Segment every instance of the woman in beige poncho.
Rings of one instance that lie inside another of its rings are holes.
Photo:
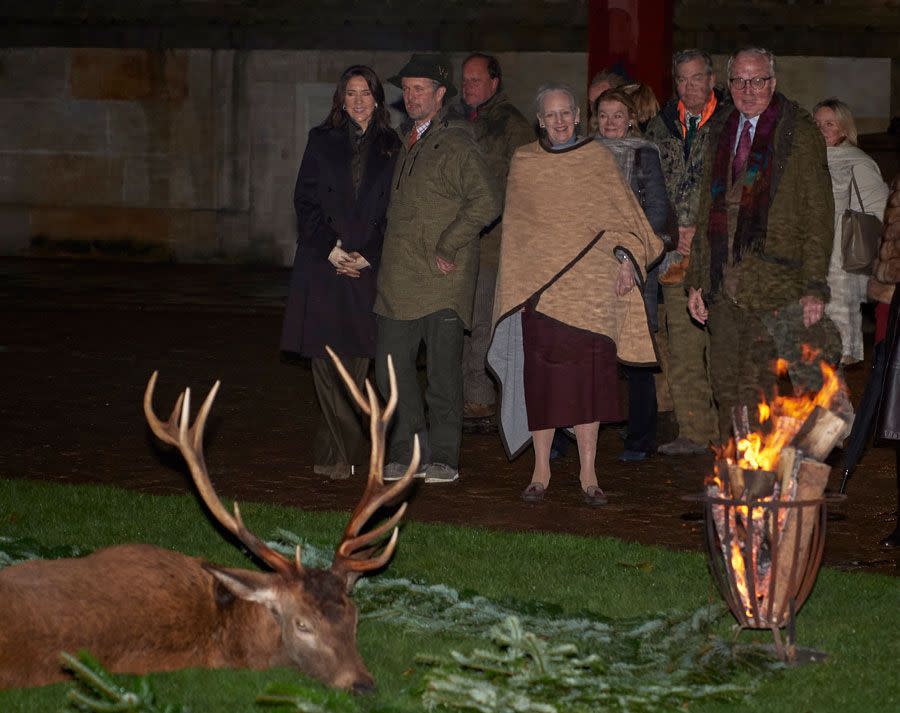
[[[516,457],[533,439],[535,460],[531,481],[521,496],[530,503],[542,500],[550,480],[549,452],[555,427],[574,427],[580,459],[579,479],[583,497],[589,505],[603,505],[607,498],[598,485],[594,464],[599,423],[621,420],[616,379],[616,360],[637,366],[657,363],[641,292],[634,283],[643,281],[646,267],[663,249],[609,151],[594,140],[578,140],[574,135],[579,116],[573,91],[564,85],[547,85],[540,90],[536,101],[538,121],[547,138],[519,149],[511,162],[504,214],[500,263],[494,309],[494,336],[488,356],[489,365],[501,383],[500,432],[510,458]]]

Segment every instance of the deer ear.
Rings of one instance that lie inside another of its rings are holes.
[[[206,564],[205,569],[211,573],[228,591],[238,598],[262,604],[272,608],[276,603],[276,593],[270,575],[244,570],[223,569],[214,565]]]

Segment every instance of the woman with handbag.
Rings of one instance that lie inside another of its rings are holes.
[[[853,116],[848,106],[839,100],[832,97],[817,104],[814,110],[815,120],[826,142],[828,165],[832,181],[835,209],[835,236],[827,280],[832,295],[825,311],[839,330],[842,343],[842,363],[846,365],[863,361],[862,321],[860,306],[866,299],[866,287],[877,250],[879,236],[877,224],[868,236],[865,231],[865,222],[875,223],[861,213],[881,220],[889,192],[876,163],[857,146],[857,132]],[[859,254],[871,253],[871,262]],[[867,239],[872,242],[870,252],[866,243]]]

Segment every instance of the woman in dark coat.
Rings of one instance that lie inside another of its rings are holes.
[[[315,444],[315,473],[344,479],[367,460],[368,447],[364,428],[324,347],[330,345],[361,387],[375,352],[375,317],[372,313],[392,174],[400,143],[390,124],[381,81],[369,67],[354,65],[344,71],[334,92],[332,111],[323,123],[310,131],[293,196],[298,220],[298,239],[280,348],[311,359],[314,382],[322,414]]]
[[[670,221],[671,209],[661,168],[658,148],[653,144],[640,138],[640,132],[637,127],[638,113],[629,87],[617,87],[604,92],[595,100],[594,113],[598,122],[598,138],[614,155],[622,173],[639,202],[652,229],[667,245],[671,243],[670,236],[666,236]],[[643,461],[655,448],[657,417],[657,399],[654,373],[656,368],[627,366],[625,370],[628,379],[629,411],[625,447],[619,459],[624,462]],[[644,286],[644,300],[648,315],[648,323],[652,333],[658,332],[658,280],[659,264],[649,269]]]

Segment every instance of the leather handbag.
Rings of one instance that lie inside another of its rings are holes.
[[[874,215],[865,212],[860,193],[851,168],[850,201],[855,191],[860,210],[853,210],[849,205],[842,215],[842,268],[848,273],[868,275],[872,275],[881,239],[882,225],[881,220]]]

